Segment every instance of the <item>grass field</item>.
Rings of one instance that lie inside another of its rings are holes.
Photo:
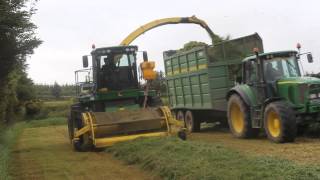
[[[295,143],[281,144],[274,144],[262,137],[254,140],[241,140],[231,137],[230,133],[206,129],[200,133],[192,134],[187,141],[182,141],[174,137],[150,138],[143,138],[118,144],[101,152],[89,152],[81,153],[73,151],[69,141],[66,123],[66,117],[71,101],[52,101],[43,103],[48,112],[48,118],[17,123],[1,132],[0,137],[0,180],[5,179],[107,179],[205,179],[304,179],[320,179],[320,157],[318,153],[320,149],[320,141],[306,138],[298,138]]]
[[[135,166],[129,166],[121,161],[114,158],[111,154],[102,152],[74,152],[70,143],[66,125],[57,125],[63,122],[59,119],[38,120],[27,124],[11,151],[11,154],[9,172],[10,178],[20,180],[41,180],[45,179],[49,180],[72,179],[81,180],[94,179],[92,180],[99,179],[125,180],[124,179],[142,180],[159,179]],[[57,122],[52,124],[50,121]]]
[[[147,138],[119,144],[106,151],[113,153],[118,158],[125,161],[130,165],[135,164],[140,165],[143,169],[151,171],[166,179],[250,179],[254,180],[259,179],[295,179],[299,180],[304,179],[308,180],[313,179],[320,179],[320,166],[306,166],[298,165],[291,161],[287,160],[263,156],[253,156],[249,154],[245,154],[225,147],[220,144],[208,143],[192,141],[182,141],[176,138]]]
[[[9,173],[9,169],[11,157],[11,153],[19,137],[24,130],[24,129],[29,128],[45,127],[66,124],[66,118],[60,117],[56,117],[54,118],[50,118],[43,120],[37,120],[25,122],[19,122],[9,127],[0,126],[2,130],[0,134],[0,180],[5,179],[10,179]]]
[[[9,165],[11,153],[11,151],[17,140],[17,139],[23,130],[25,126],[25,123],[18,123],[11,127],[7,127],[1,126],[0,137],[0,179],[9,179],[9,172],[8,170],[10,165]]]

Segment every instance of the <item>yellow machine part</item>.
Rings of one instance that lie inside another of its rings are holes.
[[[148,31],[152,29],[163,25],[174,24],[195,24],[199,25],[207,31],[212,40],[212,42],[214,41],[214,37],[216,36],[213,32],[209,27],[206,22],[200,19],[199,20],[196,16],[192,16],[190,17],[175,17],[159,19],[155,20],[141,26],[127,36],[120,44],[121,45],[126,46],[128,45],[138,37]]]
[[[152,80],[156,79],[157,74],[156,71],[152,70],[155,68],[155,62],[153,61],[144,61],[146,62],[142,62],[140,65],[142,72],[143,78],[146,80]]]
[[[179,131],[183,130],[183,123],[174,119],[172,116],[169,108],[165,106],[157,108],[143,109],[132,111],[134,110],[126,110],[115,112],[86,112],[82,113],[82,122],[84,126],[80,129],[75,129],[73,139],[73,141],[77,141],[80,136],[85,136],[89,137],[90,141],[94,147],[98,148],[111,146],[116,143],[135,139],[140,137],[144,137],[165,136],[178,133]]]

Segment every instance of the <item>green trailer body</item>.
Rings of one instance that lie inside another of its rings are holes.
[[[163,53],[166,74],[167,92],[170,105],[173,111],[185,111],[190,110],[197,116],[201,116],[205,110],[206,117],[210,117],[211,118],[201,118],[201,121],[213,120],[210,114],[214,116],[220,113],[224,115],[227,108],[226,94],[230,88],[234,87],[238,79],[241,79],[241,72],[242,68],[241,63],[244,58],[252,54],[253,54],[253,48],[259,48],[263,53],[263,47],[262,40],[256,32],[255,34],[235,39],[222,42],[213,46],[207,46],[195,48],[186,52],[172,51],[167,51]]]

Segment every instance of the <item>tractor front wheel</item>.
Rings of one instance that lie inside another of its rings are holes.
[[[250,112],[248,107],[243,101],[237,94],[234,94],[229,98],[228,103],[228,109],[227,114],[228,118],[228,122],[230,130],[233,135],[234,136],[238,138],[250,138],[255,137],[259,134],[259,129],[252,128],[251,123]]]
[[[294,112],[285,102],[279,101],[280,102],[275,102],[271,103],[265,108],[264,115],[264,128],[267,135],[270,140],[277,143],[293,142],[296,136],[297,128],[295,119]]]

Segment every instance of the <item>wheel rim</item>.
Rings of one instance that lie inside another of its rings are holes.
[[[231,108],[231,114],[230,112],[231,119],[231,123],[233,128],[235,132],[240,133],[242,133],[244,128],[244,115],[241,110],[238,104],[234,103],[232,103]]]
[[[272,110],[268,113],[267,120],[267,124],[268,130],[270,135],[274,137],[279,137],[281,131],[281,127],[280,118],[278,114],[273,110]]]
[[[176,116],[177,120],[182,121],[184,121],[183,112],[179,111],[177,114],[177,118]]]
[[[186,124],[186,128],[189,129],[187,130],[191,132],[192,130],[192,121],[190,116],[186,116],[185,118]]]

